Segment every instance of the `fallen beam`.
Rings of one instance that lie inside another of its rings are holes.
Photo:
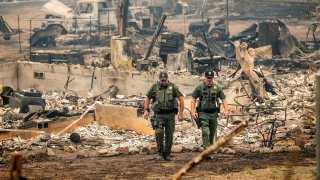
[[[76,120],[70,124],[58,133],[57,135],[59,135],[66,132],[71,128],[77,123],[81,120],[82,120],[85,115],[95,106],[97,102],[94,102],[93,105],[89,106],[85,112]]]
[[[0,129],[0,132],[25,132],[38,133],[42,134],[43,133],[47,133],[44,131],[31,130],[17,129]]]
[[[94,114],[87,114],[75,123],[74,123],[78,118],[75,120],[75,117],[62,118],[57,120],[51,121],[47,121],[34,123],[25,127],[20,127],[23,129],[6,129],[4,130],[0,129],[0,141],[11,140],[16,137],[18,136],[22,138],[23,139],[29,139],[45,133],[54,134],[56,134],[60,132],[64,129],[69,126],[69,128],[64,132],[69,132],[77,128],[78,126],[83,125],[87,125],[93,122],[94,120]],[[72,124],[71,126],[69,125]]]
[[[10,171],[10,180],[25,179],[27,178],[22,177],[22,166],[23,158],[22,154],[18,153],[13,153],[15,154],[11,154]]]

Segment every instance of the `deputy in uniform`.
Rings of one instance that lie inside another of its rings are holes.
[[[181,120],[183,118],[184,102],[184,98],[177,86],[169,81],[167,72],[163,71],[159,73],[159,82],[154,83],[147,93],[145,102],[144,107],[144,118],[148,120],[150,110],[149,105],[151,100],[153,110],[155,114],[155,119],[152,121],[153,127],[155,130],[155,134],[157,145],[157,151],[158,153],[156,157],[158,159],[170,160],[171,149],[173,142],[173,135],[175,128],[175,116],[178,112],[178,120]],[[179,101],[179,110],[178,105],[177,98]],[[165,144],[163,143],[165,139]]]
[[[216,132],[217,126],[217,118],[220,111],[219,99],[221,98],[224,109],[223,115],[226,116],[228,115],[228,105],[226,100],[226,96],[220,87],[213,83],[213,79],[214,75],[213,71],[209,70],[205,72],[205,81],[200,84],[196,87],[192,94],[191,105],[191,112],[192,118],[198,121],[201,126],[203,145],[204,148],[208,148],[214,141],[214,137]],[[196,108],[197,99],[199,100]]]

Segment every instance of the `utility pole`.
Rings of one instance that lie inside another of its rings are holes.
[[[229,2],[230,1],[226,0],[226,14],[227,12],[226,19],[226,23],[225,21],[226,25],[226,32],[225,32],[227,35],[227,43],[226,41],[227,46],[225,56],[228,57],[229,40],[229,35],[230,37],[229,32]]]
[[[18,28],[19,42],[19,53],[21,54],[22,53],[21,42],[21,37],[20,33],[21,35],[20,24],[20,19],[18,14]]]
[[[89,32],[89,48],[91,52],[91,32],[92,34],[91,25],[92,25],[91,20],[91,15],[90,17],[90,21],[89,25],[90,23]]]
[[[30,18],[30,25],[29,29],[30,33],[29,42],[29,59],[31,62],[31,46],[32,46],[31,42],[32,28],[32,21]]]

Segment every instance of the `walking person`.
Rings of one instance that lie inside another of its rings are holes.
[[[223,115],[228,117],[228,106],[225,95],[221,88],[217,85],[213,83],[214,71],[209,70],[205,72],[205,77],[204,81],[196,87],[192,94],[191,105],[191,114],[192,118],[198,121],[201,126],[203,146],[206,150],[214,141],[214,137],[216,133],[217,127],[217,118],[220,111],[219,98],[222,102],[224,109]],[[196,108],[197,99],[199,100]]]
[[[176,85],[170,82],[169,83],[168,72],[162,71],[159,75],[159,82],[154,83],[147,93],[146,98],[144,105],[144,118],[148,120],[150,110],[149,107],[150,103],[152,104],[152,108],[155,114],[155,118],[152,122],[152,125],[155,130],[155,134],[157,146],[157,159],[170,160],[171,149],[173,142],[173,135],[175,128],[175,116],[178,112],[178,120],[181,120],[183,118],[184,102],[184,98],[182,94]]]

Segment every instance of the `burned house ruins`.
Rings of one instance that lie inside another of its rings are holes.
[[[319,68],[320,64],[319,1],[315,0],[175,0],[76,0],[50,0],[0,1],[0,177],[15,179],[20,177],[33,178],[67,179],[73,178],[90,179],[162,179],[166,178],[179,179],[183,175],[190,179],[237,178],[272,179],[315,179],[319,177],[317,151],[319,131]],[[174,156],[170,162],[158,162],[152,158],[157,153],[156,140],[149,119],[143,119],[144,102],[147,91],[159,78],[160,71],[167,71],[171,82],[177,85],[185,98],[185,108],[182,121],[176,121],[172,151]],[[209,69],[214,71],[214,83],[223,89],[229,106],[228,117],[219,116],[214,148],[208,150],[202,147],[201,131],[192,117],[190,104],[193,89],[204,80],[204,72]],[[209,162],[201,160],[210,155],[217,159]],[[199,164],[191,171],[186,173],[192,166],[184,167],[189,163]]]

